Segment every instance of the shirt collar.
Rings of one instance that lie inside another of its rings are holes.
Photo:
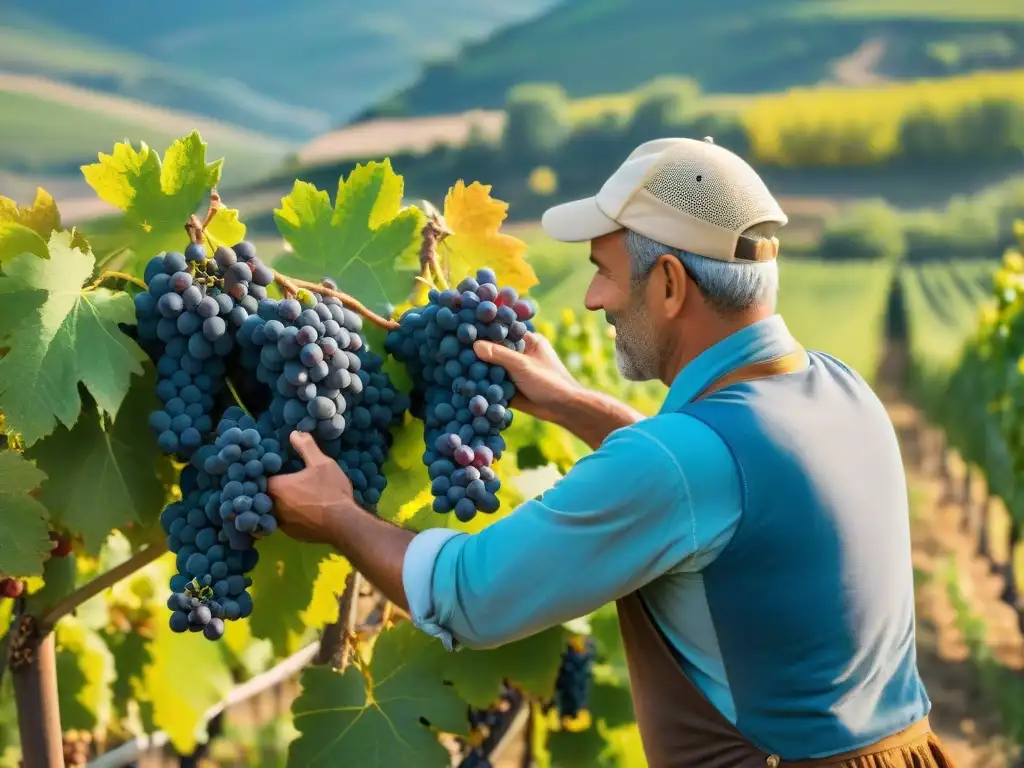
[[[775,358],[793,351],[797,347],[797,343],[790,333],[781,315],[776,314],[735,332],[704,351],[681,370],[672,383],[659,413],[678,411],[708,386],[723,375],[743,365]]]

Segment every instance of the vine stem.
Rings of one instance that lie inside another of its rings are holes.
[[[225,377],[226,385],[236,403],[243,411],[247,415],[251,417],[251,413],[245,405],[234,384],[229,377]]]
[[[339,599],[339,615],[337,621],[325,628],[314,664],[331,664],[333,668],[343,671],[348,666],[355,633],[360,586],[362,580],[358,572],[352,570],[346,578],[344,590]]]
[[[109,270],[101,273],[85,290],[88,291],[96,290],[106,279],[118,279],[130,282],[144,290],[148,290],[147,284],[142,280],[132,275],[122,272]]]
[[[423,241],[420,254],[421,276],[432,280],[435,279],[442,290],[449,289],[449,284],[441,266],[436,247],[451,233],[441,222],[432,218],[422,228]],[[432,271],[434,276],[430,277]]]
[[[386,330],[392,330],[399,327],[399,323],[376,314],[356,299],[343,292],[329,288],[321,284],[289,277],[274,270],[275,281],[288,293],[294,296],[301,288],[309,291],[331,296],[341,301],[344,306],[361,315],[374,324]]]
[[[167,551],[164,547],[151,545],[109,571],[102,574],[84,585],[48,609],[39,620],[41,633],[50,631],[59,619],[71,613],[82,604],[156,559]]]

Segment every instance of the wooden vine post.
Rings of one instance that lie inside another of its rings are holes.
[[[7,653],[0,671],[10,669],[14,689],[24,768],[61,768],[65,765],[58,693],[54,628],[60,619],[74,612],[80,605],[154,560],[165,551],[162,547],[150,546],[114,568],[50,604],[43,603],[35,596],[18,598],[10,633],[6,639]],[[61,583],[56,571],[70,565],[65,558],[52,557],[45,566],[44,577],[51,576],[54,583]]]
[[[55,641],[54,634],[39,625],[34,616],[22,613],[17,618],[11,630],[7,663],[11,671],[22,749],[22,763],[25,768],[64,768],[64,759],[57,684]]]

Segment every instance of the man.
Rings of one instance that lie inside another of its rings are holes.
[[[304,434],[292,435],[308,469],[270,481],[284,531],[302,539],[330,542],[394,602],[408,609],[417,625],[452,648],[498,646],[617,601],[639,726],[651,768],[805,765],[951,766],[928,724],[929,701],[917,671],[907,492],[898,445],[886,411],[862,378],[833,357],[801,349],[775,311],[778,283],[776,230],[788,221],[760,178],[743,160],[708,140],[664,139],[640,145],[594,197],[558,206],[545,213],[543,227],[554,239],[590,242],[595,273],[584,302],[615,326],[619,370],[631,380],[659,379],[671,386],[660,413],[649,419],[607,396],[586,390],[574,381],[543,337],[531,335],[524,355],[481,341],[475,347],[481,359],[504,366],[519,389],[514,407],[567,428],[596,449],[547,492],[474,536],[437,528],[415,535],[358,510],[346,477]]]

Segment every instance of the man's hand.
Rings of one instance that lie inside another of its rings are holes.
[[[504,368],[516,387],[517,393],[511,404],[513,408],[523,411],[543,420],[556,422],[573,396],[583,391],[582,386],[575,380],[559,358],[549,342],[543,335],[529,332],[524,336],[525,352],[519,353],[500,344],[486,341],[477,341],[472,348],[481,361]]]
[[[294,430],[290,436],[290,442],[305,463],[305,469],[295,473],[271,477],[268,481],[268,494],[274,498],[274,510],[280,529],[293,538],[306,542],[334,544],[337,540],[345,509],[356,506],[350,481],[338,464],[321,451],[310,434]]]
[[[563,427],[596,449],[612,431],[637,422],[644,417],[639,412],[605,394],[586,389],[576,381],[562,363],[546,338],[536,333],[526,333],[526,348],[521,354],[500,344],[486,341],[477,341],[472,349],[483,362],[503,367],[515,385],[517,392],[509,406]]]

